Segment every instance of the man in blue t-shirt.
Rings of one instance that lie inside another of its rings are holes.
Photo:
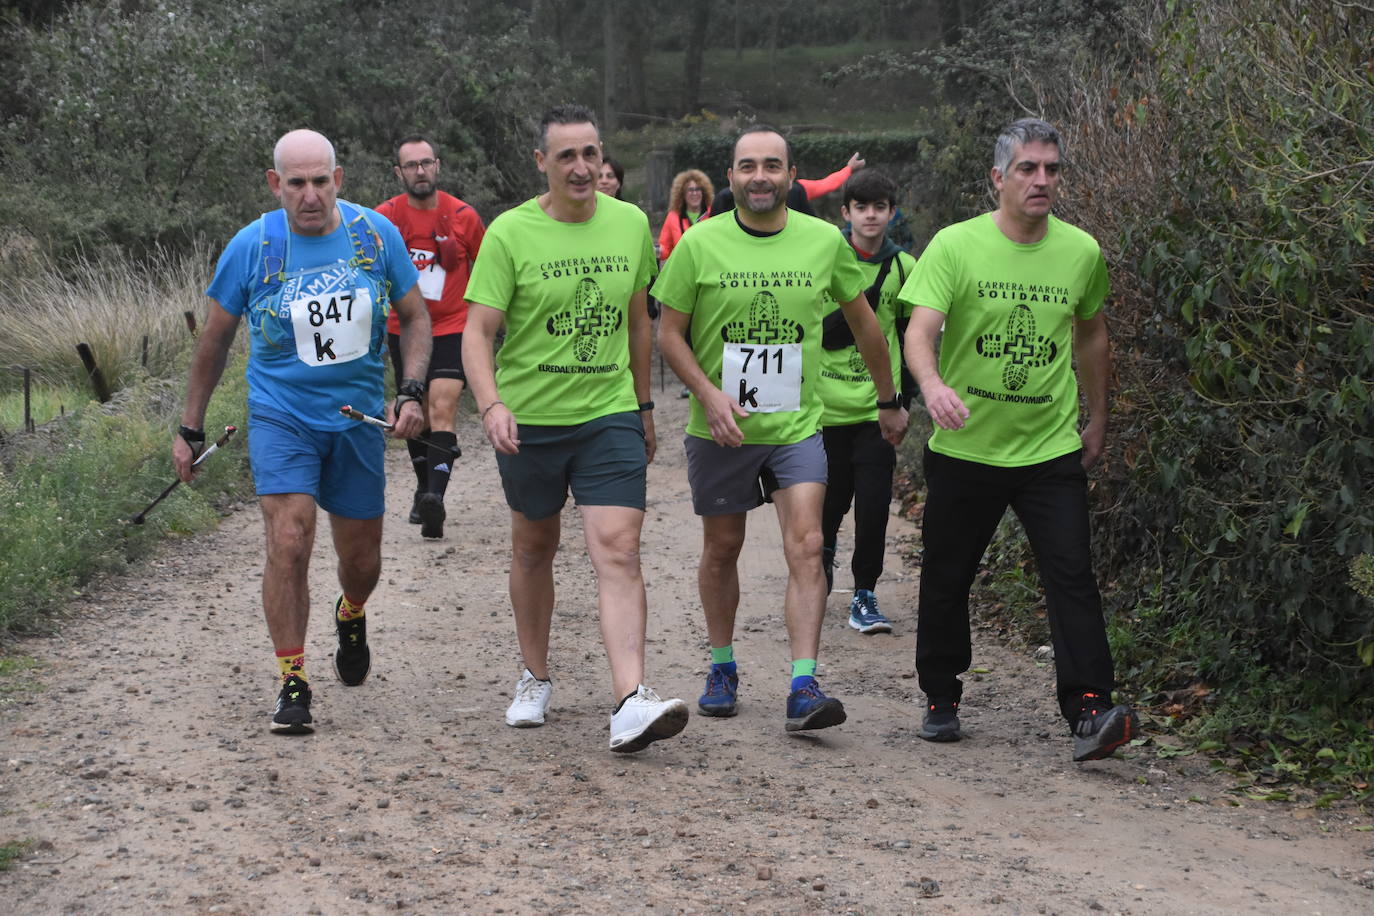
[[[363,683],[371,669],[363,606],[379,579],[384,489],[384,443],[380,429],[342,417],[339,407],[350,404],[374,417],[384,409],[382,353],[388,312],[394,306],[400,319],[405,376],[394,404],[384,406],[395,438],[417,435],[424,425],[419,403],[430,354],[429,318],[406,247],[394,226],[374,212],[337,198],[343,177],[330,141],[312,130],[295,130],[278,140],[266,182],[283,206],[242,229],[223,251],[207,294],[211,300],[205,325],[192,362],[182,423],[173,444],[173,461],[181,481],[193,478],[192,464],[204,445],[203,417],[241,320],[247,318],[251,348],[247,370],[250,461],[268,535],[262,601],[282,683],[270,730],[296,735],[313,731],[303,649],[309,615],[308,567],[315,536],[316,504],[329,512],[342,592],[333,604],[339,647],[333,659],[337,675],[348,687]]]

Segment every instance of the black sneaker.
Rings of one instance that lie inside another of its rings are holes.
[[[423,538],[435,539],[443,537],[443,523],[446,517],[446,513],[442,495],[434,493],[425,493],[417,497],[416,506],[421,522],[421,534]]]
[[[1083,699],[1082,711],[1073,729],[1074,739],[1074,762],[1102,759],[1112,756],[1116,749],[1127,743],[1139,734],[1140,727],[1137,715],[1129,706],[1121,705],[1110,707],[1098,694],[1086,693]]]
[[[951,742],[960,740],[960,725],[957,712],[959,704],[958,700],[934,699],[929,701],[918,736],[923,739],[936,742]]]
[[[284,682],[278,697],[270,728],[272,732],[282,734],[308,734],[313,732],[313,721],[310,711],[311,691],[306,681],[299,677],[291,676]]]
[[[338,639],[338,647],[334,656],[334,665],[337,676],[346,686],[357,686],[365,681],[370,671],[371,657],[366,635],[366,616],[359,617],[344,621],[340,621],[337,614],[342,598],[341,594],[336,600],[334,607],[334,617]]]
[[[408,523],[416,525],[422,524],[422,518],[419,510],[421,497],[425,494],[426,491],[417,489],[408,518]]]

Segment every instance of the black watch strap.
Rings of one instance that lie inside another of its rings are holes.
[[[893,409],[901,407],[901,402],[900,395],[896,395],[891,400],[885,401],[880,400],[876,402],[876,407],[879,409]]]
[[[652,399],[648,401],[638,404],[638,411],[642,412],[647,411],[651,411],[655,409],[655,403]]]
[[[411,378],[403,378],[397,388],[398,395],[417,400],[422,398],[426,389],[424,382]]]
[[[181,425],[178,429],[178,435],[189,444],[203,444],[206,440],[206,435],[204,430]]]

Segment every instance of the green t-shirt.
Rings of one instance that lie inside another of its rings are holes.
[[[835,350],[822,349],[820,368],[820,394],[823,405],[822,426],[850,425],[877,420],[877,389],[856,344],[852,343],[847,347]],[[910,310],[897,299],[904,279],[912,274],[915,261],[907,252],[899,252],[895,256],[887,275],[884,279],[876,309],[877,320],[889,343],[889,353],[895,390],[901,390],[902,342],[897,330],[898,319],[908,317]],[[865,291],[876,281],[882,262],[857,260],[864,277]],[[837,305],[831,300],[826,303],[826,310],[833,310]]]
[[[1012,243],[997,227],[989,213],[944,228],[932,239],[899,296],[909,307],[925,306],[946,314],[939,361],[940,376],[962,399],[970,414],[963,429],[936,429],[929,442],[931,450],[956,458],[1007,467],[1025,466],[1068,454],[1082,447],[1078,431],[1078,387],[1072,364],[1073,319],[1089,319],[1099,312],[1109,288],[1107,269],[1097,241],[1081,230],[1050,215],[1046,237],[1033,244]]]
[[[774,412],[754,412],[737,420],[746,444],[791,444],[805,440],[820,428],[821,404],[818,388],[821,330],[827,292],[835,301],[850,301],[864,289],[864,279],[852,249],[836,228],[816,218],[789,210],[785,227],[773,236],[759,237],[745,231],[732,213],[706,219],[681,238],[652,291],[663,305],[691,316],[690,335],[696,357],[706,376],[749,408],[767,405],[769,395],[777,393],[782,408]],[[693,396],[687,434],[711,439],[703,407]],[[727,356],[732,363],[726,382]]]
[[[634,205],[598,194],[594,217],[581,223],[560,222],[546,215],[535,198],[496,217],[488,229],[467,286],[466,300],[504,311],[507,335],[497,358],[496,380],[500,396],[520,423],[534,425],[575,425],[613,413],[636,410],[638,402],[629,370],[629,298],[647,285],[657,268],[646,215]]]

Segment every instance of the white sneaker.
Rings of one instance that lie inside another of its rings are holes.
[[[516,686],[514,698],[504,715],[506,724],[513,727],[536,727],[544,724],[552,689],[551,681],[539,680],[526,668]]]
[[[651,689],[640,684],[635,693],[625,700],[618,711],[612,714],[610,725],[610,750],[620,753],[629,753],[638,751],[655,741],[673,736],[682,731],[688,720],[688,707],[682,699],[663,700]]]

